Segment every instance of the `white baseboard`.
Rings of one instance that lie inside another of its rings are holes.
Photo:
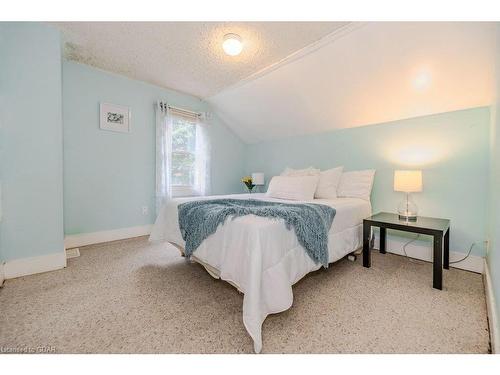
[[[46,255],[34,257],[17,259],[8,261],[4,264],[0,264],[0,280],[18,277],[60,269],[66,267],[67,252],[65,251]],[[123,228],[114,230],[80,234],[76,235],[70,235],[65,237],[65,249],[70,249],[91,244],[106,242],[136,237],[150,234],[152,225],[146,225],[137,227]]]
[[[0,286],[2,286],[5,279],[4,268],[4,262],[2,261],[0,261]]]
[[[144,225],[133,227],[123,228],[105,231],[78,234],[65,236],[65,248],[67,249],[100,243],[148,235],[150,234],[152,225]]]
[[[496,354],[500,353],[500,348],[499,325],[494,294],[488,265],[485,259],[484,267],[485,271],[484,276],[484,280],[486,299],[490,337],[492,353]]]
[[[58,252],[46,255],[33,257],[16,259],[7,261],[4,266],[4,275],[5,279],[9,279],[39,273],[61,269],[66,267],[66,255],[65,251]]]
[[[433,256],[432,246],[421,241],[416,241],[410,244],[406,248],[406,252],[409,257],[421,260],[432,262]],[[449,266],[478,273],[484,273],[484,257],[473,255],[472,254],[466,259],[460,263],[452,264]],[[386,251],[393,254],[404,255],[403,246],[410,239],[392,236],[387,235],[386,242]],[[458,260],[467,255],[459,252],[450,251],[450,261]],[[375,233],[375,242],[374,247],[379,250],[379,234]]]

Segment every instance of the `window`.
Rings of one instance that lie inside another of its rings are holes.
[[[177,116],[173,116],[172,121],[172,150],[171,173],[172,194],[175,196],[182,196],[193,195],[195,191],[194,187],[196,175],[196,123],[188,118]]]
[[[172,197],[187,196],[209,196],[211,184],[211,150],[210,133],[207,121],[208,116],[204,113],[198,113],[169,106],[166,102],[158,101],[156,105],[156,181],[155,188],[157,213],[166,201]]]

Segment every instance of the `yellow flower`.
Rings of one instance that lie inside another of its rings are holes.
[[[248,183],[246,182],[251,183],[252,181],[252,180],[251,176],[246,176],[244,177],[240,180],[244,183]]]

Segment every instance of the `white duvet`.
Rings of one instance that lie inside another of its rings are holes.
[[[228,281],[244,293],[243,304],[243,322],[254,343],[254,352],[259,353],[262,348],[262,339],[261,326],[267,315],[284,311],[291,307],[293,300],[292,286],[309,272],[319,269],[321,265],[313,262],[299,243],[293,229],[287,230],[282,220],[249,215],[228,220],[212,235],[205,239],[191,257],[205,266],[212,276]],[[334,199],[317,199],[306,202],[329,205],[337,210],[329,234],[329,263],[335,262],[362,245],[362,220],[371,215],[371,206],[369,202],[358,198],[338,198]],[[270,198],[263,194],[239,194],[233,195],[172,199],[162,207],[150,236],[150,241],[167,241],[184,248],[185,244],[179,229],[177,205],[190,200],[221,198],[248,199],[248,198],[291,203],[283,200]],[[293,203],[306,203],[294,201]]]

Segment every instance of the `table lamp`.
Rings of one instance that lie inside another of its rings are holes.
[[[416,221],[418,209],[416,204],[412,201],[410,193],[415,192],[421,192],[423,187],[422,182],[422,170],[395,170],[394,175],[394,191],[404,192],[406,196],[404,200],[399,204],[398,209],[399,219],[407,221]]]
[[[256,173],[252,173],[252,182],[255,186],[259,187],[264,185],[264,173],[258,172],[254,172]]]

